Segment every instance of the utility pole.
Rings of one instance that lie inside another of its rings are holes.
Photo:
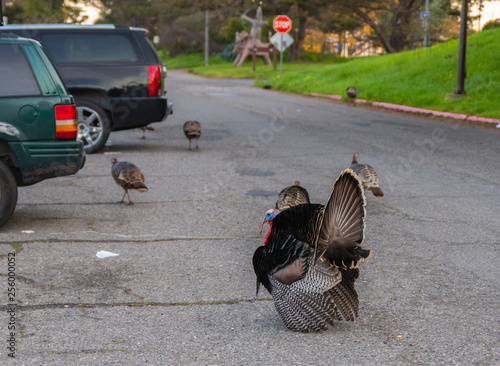
[[[426,15],[424,19],[424,42],[423,47],[426,48],[428,47],[428,34],[429,26],[428,22],[429,14],[429,0],[426,0],[426,2],[425,11]]]
[[[454,94],[465,94],[464,85],[464,80],[466,76],[465,62],[466,58],[466,50],[467,28],[468,2],[467,0],[462,0],[461,19],[459,41],[458,61],[457,70],[457,85]]]
[[[462,0],[461,7],[461,19],[459,35],[459,45],[458,56],[457,73],[457,77],[456,88],[453,94],[446,94],[445,100],[452,100],[460,98],[467,95],[464,89],[464,83],[466,75],[465,63],[466,59],[466,49],[467,27],[468,4],[468,0]]]
[[[205,66],[208,66],[209,63],[208,59],[209,49],[209,11],[207,6],[206,10],[205,19]]]

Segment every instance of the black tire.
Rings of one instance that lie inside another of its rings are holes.
[[[17,203],[18,193],[17,184],[15,179],[10,169],[0,160],[0,227],[4,225],[8,221],[12,215],[15,209]]]
[[[78,100],[76,103],[78,114],[78,138],[84,142],[84,151],[89,154],[97,152],[103,148],[109,136],[111,128],[111,123],[108,115],[105,110],[96,103],[96,102],[88,100]]]

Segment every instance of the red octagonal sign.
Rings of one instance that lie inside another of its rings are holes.
[[[273,23],[273,27],[277,33],[286,33],[290,31],[292,27],[292,22],[290,18],[288,16],[284,15],[279,15],[274,19]]]

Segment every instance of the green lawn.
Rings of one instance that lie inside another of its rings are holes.
[[[266,66],[259,60],[254,74],[250,61],[240,68],[215,57],[211,58],[208,67],[204,66],[203,58],[200,54],[202,63],[193,62],[186,66],[190,72],[211,77],[237,77],[256,78],[256,86],[271,84],[273,89],[303,94],[314,93],[344,95],[347,87],[356,85],[358,92],[358,98],[373,101],[385,102],[415,107],[487,117],[500,118],[500,29],[493,29],[469,36],[467,40],[467,48],[465,89],[468,97],[453,101],[445,101],[445,94],[454,92],[456,85],[458,39],[425,49],[367,58],[354,58],[349,62],[332,64],[327,62],[319,64],[303,63],[284,63],[282,75],[270,66]],[[176,58],[168,59],[163,59],[168,68],[174,68]]]

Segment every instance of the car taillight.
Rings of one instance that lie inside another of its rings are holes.
[[[78,126],[77,121],[77,111],[75,105],[56,105],[55,108],[56,132],[56,139],[76,139],[77,137]]]
[[[148,68],[148,80],[149,92],[149,96],[155,96],[155,97],[160,95],[161,87],[161,78],[160,67],[157,65],[149,65]]]

